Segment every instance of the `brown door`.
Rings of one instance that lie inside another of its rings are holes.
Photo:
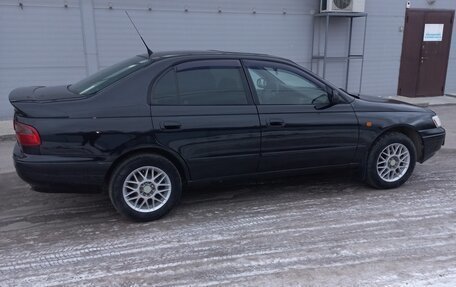
[[[453,25],[454,17],[454,10],[407,9],[400,69],[398,94],[404,96],[412,97],[439,96],[444,94],[446,77],[448,65]]]

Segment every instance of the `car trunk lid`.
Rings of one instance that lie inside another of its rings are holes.
[[[22,102],[26,101],[29,102],[34,102],[59,101],[85,97],[78,94],[72,92],[68,90],[67,86],[52,86],[48,87],[44,86],[32,86],[28,87],[23,87],[14,89],[9,95],[9,99],[11,103]]]
[[[57,102],[81,99],[87,97],[72,92],[68,90],[67,86],[53,86],[49,87],[41,86],[32,86],[28,87],[15,88],[9,95],[9,101],[14,107],[16,111],[26,116],[33,117],[68,117],[67,113],[58,109],[52,104]]]

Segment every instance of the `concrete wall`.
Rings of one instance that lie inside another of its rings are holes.
[[[311,62],[313,15],[318,10],[319,0],[175,0],[171,1],[159,0],[20,0],[24,7],[19,7],[17,0],[0,0],[0,118],[9,118],[13,113],[7,99],[8,92],[15,87],[29,85],[50,85],[71,83],[93,72],[134,54],[145,53],[144,49],[123,11],[127,9],[153,50],[212,49],[268,53],[289,58],[308,68]],[[365,62],[362,92],[382,96],[395,95],[397,87],[403,34],[400,29],[404,24],[405,0],[367,0],[368,24]],[[329,55],[345,55],[347,45],[347,20],[340,19],[331,24]],[[340,86],[344,85],[345,62],[328,64],[327,78]],[[456,90],[456,62],[456,35],[453,40],[447,85],[448,92]],[[438,0],[432,7],[424,0],[412,0],[413,8],[426,8],[430,7],[456,9],[456,0]],[[349,90],[356,91],[359,83],[360,63],[353,61],[351,68]],[[362,20],[356,20],[353,47],[353,53],[360,52],[362,45]],[[321,49],[321,33],[317,25],[316,50]]]

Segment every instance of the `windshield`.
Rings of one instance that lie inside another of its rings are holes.
[[[77,93],[81,95],[88,95],[93,94],[99,91],[135,71],[136,71],[150,63],[150,59],[139,56],[136,56],[129,59],[123,61],[101,70],[76,83],[69,86],[70,91]]]

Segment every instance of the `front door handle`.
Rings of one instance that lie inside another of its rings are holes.
[[[170,129],[168,130],[175,129],[180,129],[181,127],[181,123],[176,121],[163,121],[165,122],[161,122],[161,128],[164,129]]]
[[[274,118],[269,120],[269,125],[272,126],[284,126],[285,124],[284,120],[282,119],[276,118]]]

